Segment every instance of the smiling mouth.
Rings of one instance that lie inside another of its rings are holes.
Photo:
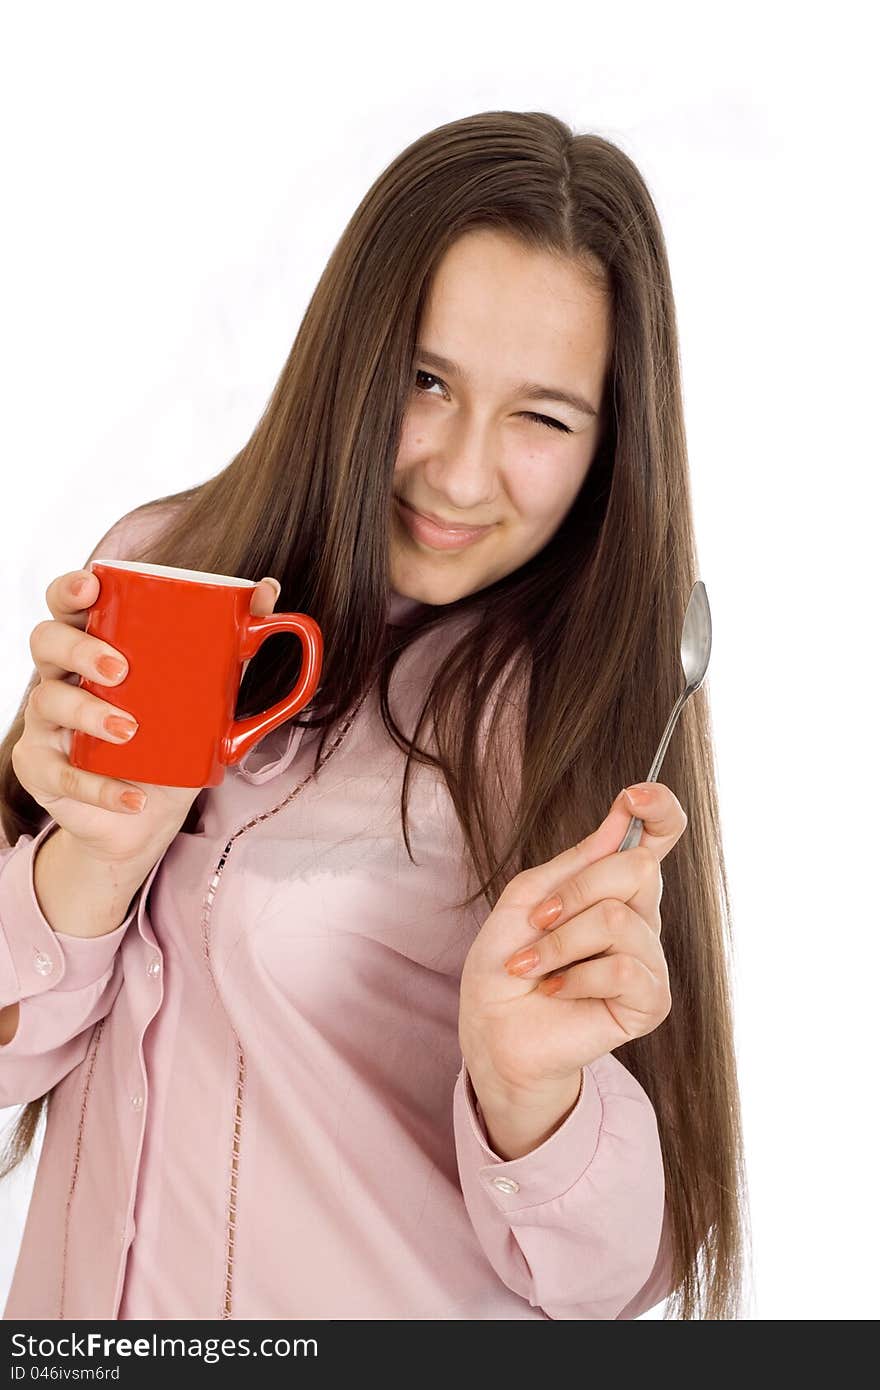
[[[452,538],[465,539],[475,537],[482,534],[491,529],[492,524],[480,526],[470,526],[453,523],[441,522],[414,509],[400,497],[395,495],[395,499],[406,514],[436,531]]]
[[[457,552],[477,543],[494,529],[494,525],[479,528],[443,527],[412,508],[400,498],[395,496],[398,519],[413,541],[419,545],[435,552]]]

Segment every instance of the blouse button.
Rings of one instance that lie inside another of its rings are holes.
[[[34,959],[34,967],[38,973],[45,976],[51,973],[54,967],[51,958],[42,951],[36,951]]]
[[[143,1105],[143,1097],[141,1094],[137,1094],[131,1097],[131,1105],[136,1110],[140,1110]]]
[[[147,967],[147,972],[150,977],[155,978],[159,975],[161,968],[160,964],[158,960],[151,960]]]
[[[519,1189],[519,1184],[514,1180],[507,1178],[500,1177],[492,1179],[493,1185],[502,1192],[509,1193],[516,1193]]]

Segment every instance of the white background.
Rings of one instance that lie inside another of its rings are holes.
[[[869,104],[868,6],[502,3],[309,7],[277,4],[80,4],[6,8],[0,93],[3,138],[2,301],[2,640],[0,715],[5,732],[32,671],[28,634],[46,616],[45,589],[55,575],[82,565],[95,542],[128,508],[216,473],[245,442],[279,373],[309,296],[345,223],[371,183],[408,142],[445,121],[488,109],[545,110],[618,142],[643,170],[665,226],[677,304],[701,574],[712,604],[714,647],[706,688],[711,702],[735,921],[737,1038],[748,1153],[754,1249],[751,1319],[864,1319],[877,1317],[876,1019],[878,999],[877,892],[871,866],[877,808],[876,692],[861,648],[876,648],[877,352],[876,106]],[[5,1302],[32,1183],[33,1165],[0,1187],[0,1306]]]

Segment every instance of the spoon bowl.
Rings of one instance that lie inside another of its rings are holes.
[[[711,616],[705,585],[698,579],[693,586],[687,607],[683,624],[680,651],[682,667],[685,675],[686,687],[691,693],[702,684],[710,659],[712,639]]]
[[[645,782],[656,781],[673,731],[686,702],[703,683],[710,659],[712,640],[711,615],[705,585],[698,579],[691,590],[683,623],[680,647],[680,657],[685,679],[685,685],[673,708]],[[643,823],[639,817],[632,817],[629,827],[618,848],[618,853],[639,844]]]

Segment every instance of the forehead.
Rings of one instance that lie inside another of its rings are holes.
[[[592,385],[601,377],[607,359],[610,323],[608,296],[581,266],[565,258],[524,246],[511,235],[481,228],[461,235],[443,255],[431,281],[419,329],[420,343],[459,362],[476,378],[520,378],[542,372],[541,378],[562,386]]]

